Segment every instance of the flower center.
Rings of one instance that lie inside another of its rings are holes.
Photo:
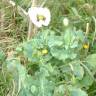
[[[42,15],[37,15],[37,21],[43,20],[43,22],[46,18]]]

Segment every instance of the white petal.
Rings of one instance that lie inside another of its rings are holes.
[[[46,8],[44,8],[43,14],[46,19],[45,20],[43,23],[43,25],[48,26],[50,22],[51,18],[50,11]]]
[[[32,20],[36,19],[35,20],[37,19],[36,15],[37,17],[37,12],[38,12],[37,8],[30,8],[28,12],[30,19]]]

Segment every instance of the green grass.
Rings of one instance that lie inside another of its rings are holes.
[[[63,22],[62,22],[64,17],[68,17],[70,21],[70,25],[72,25],[76,26],[77,29],[82,29],[85,33],[86,31],[86,23],[89,23],[89,32],[88,37],[90,40],[91,41],[92,40],[95,28],[94,21],[92,17],[92,16],[96,17],[96,0],[47,0],[45,6],[48,6],[52,14],[52,21],[49,27],[48,28],[56,31],[58,35],[62,30],[63,32]],[[0,16],[0,20],[5,19],[1,22],[3,22],[3,26],[2,27],[0,22],[0,28],[1,29],[3,30],[0,30],[0,50],[1,48],[6,54],[7,57],[7,53],[14,50],[15,47],[19,45],[17,44],[24,41],[27,39],[28,25],[28,24],[27,20],[20,16],[17,11],[15,7],[14,9],[12,6],[6,4],[1,1],[0,2],[0,15],[3,15],[5,16],[1,18],[1,16]],[[11,78],[10,74],[7,72],[6,67],[1,61],[0,63],[0,96],[7,96],[11,92],[12,94],[12,82],[10,78]],[[27,11],[31,4],[30,1],[32,0],[14,0],[15,2],[21,6]],[[96,93],[96,87],[95,82],[90,88],[88,91],[89,92],[89,96],[95,96],[94,93]],[[90,41],[90,51],[92,53],[96,52],[96,42],[94,42],[94,46],[91,46],[92,41],[91,43]],[[40,0],[38,1],[39,3],[44,0]]]

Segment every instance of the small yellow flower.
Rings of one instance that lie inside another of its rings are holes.
[[[88,49],[89,48],[89,44],[84,44],[83,47],[84,49]]]
[[[47,49],[43,49],[45,50],[42,50],[42,53],[43,55],[48,54],[48,50]]]

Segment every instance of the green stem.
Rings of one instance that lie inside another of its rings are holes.
[[[94,81],[95,81],[95,79],[91,72],[86,65],[81,62],[80,63],[85,69]]]
[[[93,15],[92,17],[95,23],[95,29],[92,42],[92,46],[93,46],[96,34],[96,19]]]

